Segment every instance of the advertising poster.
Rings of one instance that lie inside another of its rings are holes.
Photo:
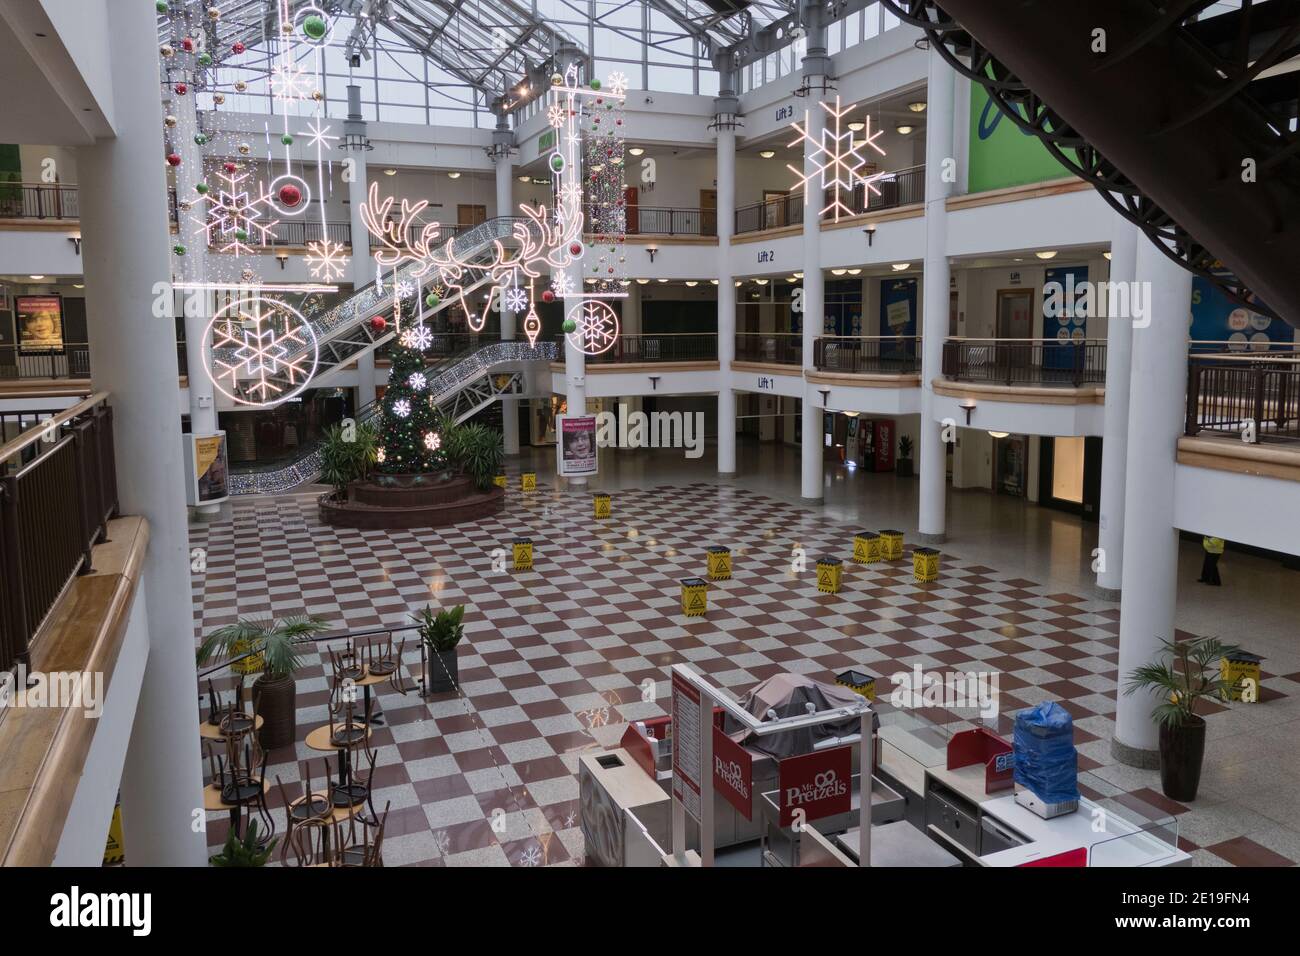
[[[557,466],[559,476],[583,476],[597,474],[596,415],[571,416],[566,414],[557,416]]]
[[[1054,341],[1044,345],[1044,364],[1047,369],[1072,369],[1076,360],[1075,349],[1086,338],[1087,328],[1086,302],[1076,302],[1076,297],[1083,295],[1074,290],[1083,288],[1088,279],[1088,266],[1072,266],[1046,269],[1044,273],[1043,308],[1043,337]],[[1054,295],[1049,295],[1049,290],[1054,284],[1061,290]]]
[[[880,335],[886,340],[881,343],[881,358],[901,359],[915,355],[917,328],[917,282],[915,278],[880,280]]]
[[[689,815],[698,821],[701,819],[701,699],[699,690],[674,671],[672,675],[672,793],[683,805]]]
[[[836,814],[848,813],[851,808],[852,755],[849,745],[780,760],[778,777],[780,825],[787,828],[795,821],[797,813],[801,813],[800,820],[805,823]]]
[[[1277,348],[1288,348],[1294,342],[1294,330],[1284,321],[1271,319],[1266,315],[1251,310],[1231,300],[1207,280],[1201,277],[1194,277],[1191,306],[1191,337],[1194,342],[1226,342],[1227,349],[1234,352],[1267,351]]]
[[[61,296],[55,295],[15,296],[15,313],[20,351],[27,353],[60,352],[64,349],[62,302]]]
[[[226,438],[224,432],[212,435],[195,437],[194,441],[195,453],[194,458],[197,483],[197,498],[199,503],[208,503],[223,500],[228,497],[227,477],[228,469]]]
[[[717,725],[713,726],[713,736],[714,788],[747,820],[752,820],[752,755],[723,732]]]
[[[971,82],[970,122],[968,170],[968,190],[972,193],[1061,178],[1071,174],[1048,151],[1036,136],[1025,132],[1003,114],[982,85]]]

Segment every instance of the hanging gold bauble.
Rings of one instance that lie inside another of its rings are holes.
[[[219,92],[213,94],[213,101],[215,105],[221,105],[225,103],[225,95]]]
[[[169,45],[163,45],[160,49],[160,55],[165,58],[170,58],[174,56],[174,48]]]
[[[176,127],[178,122],[177,118],[173,115],[167,115],[164,120],[165,126],[170,129]]]
[[[208,7],[207,14],[208,18],[214,22],[220,19],[221,13],[220,9],[216,6]]]
[[[238,145],[237,150],[241,156],[248,156],[251,152],[251,147],[246,143],[242,143]]]
[[[243,92],[247,89],[247,85],[245,81],[239,80],[234,83],[234,89],[238,92]]]

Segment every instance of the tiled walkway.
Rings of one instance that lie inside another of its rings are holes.
[[[909,560],[861,567],[849,563],[854,528],[797,505],[732,486],[701,483],[616,490],[611,520],[593,520],[590,495],[542,487],[533,495],[511,490],[506,510],[496,518],[440,531],[366,532],[332,529],[319,523],[313,495],[236,501],[232,519],[192,528],[191,546],[206,549],[206,571],[193,577],[198,634],[246,615],[316,613],[339,627],[400,626],[423,604],[466,605],[467,636],[460,653],[461,694],[430,699],[380,690],[388,725],[373,734],[379,751],[378,806],[391,801],[384,856],[389,865],[565,864],[582,861],[575,771],[579,755],[618,737],[620,723],[664,713],[669,665],[685,660],[737,695],[779,670],[807,673],[824,680],[851,666],[877,674],[887,695],[890,675],[918,664],[926,669],[999,671],[1002,715],[1052,697],[1074,714],[1081,764],[1121,793],[1132,793],[1179,813],[1183,846],[1204,866],[1300,861],[1300,780],[1295,749],[1300,723],[1300,673],[1265,676],[1265,702],[1210,714],[1210,743],[1201,795],[1189,810],[1161,797],[1157,773],[1113,765],[1109,753],[1116,684],[1117,608],[977,564],[946,557],[937,584],[914,585]],[[269,774],[297,781],[297,760],[321,758],[300,741],[327,718],[325,669],[314,656],[299,676],[297,753],[275,752]],[[703,574],[708,545],[731,547],[736,576],[711,585],[707,618],[686,618],[679,612],[679,580]],[[534,571],[493,571],[493,552],[520,535],[534,540]],[[816,591],[814,561],[823,554],[845,558],[844,588],[837,596]],[[227,824],[209,816],[209,843],[219,846]],[[408,651],[412,674],[418,671],[418,651]],[[807,570],[792,570],[802,552]]]

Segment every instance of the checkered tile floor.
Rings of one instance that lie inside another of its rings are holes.
[[[206,549],[206,570],[193,576],[196,634],[249,615],[315,613],[339,627],[406,626],[411,609],[466,604],[466,639],[460,649],[460,692],[427,699],[378,688],[387,723],[372,736],[379,753],[376,805],[391,802],[384,853],[387,865],[571,865],[583,862],[576,771],[578,756],[618,738],[622,722],[664,714],[670,664],[685,661],[737,694],[781,670],[827,679],[852,666],[879,676],[878,693],[888,696],[890,674],[911,669],[999,671],[1003,715],[1048,698],[1061,700],[1074,715],[1081,769],[1105,769],[1116,687],[1118,609],[944,556],[938,583],[916,585],[909,559],[862,567],[850,563],[853,532],[803,508],[736,488],[701,484],[616,492],[611,519],[594,521],[590,495],[541,488],[523,495],[514,476],[505,511],[491,519],[440,530],[364,532],[323,526],[311,495],[235,501],[232,519],[192,527],[191,546]],[[1114,771],[1114,795],[1131,793],[1183,815],[1184,845],[1201,863],[1293,863],[1293,859],[1240,835],[1197,845],[1186,833],[1216,833],[1215,826],[1189,827],[1201,810],[1172,804],[1143,781]],[[311,759],[318,779],[321,758],[302,739],[327,719],[327,662],[312,654],[298,677],[298,745],[272,753],[269,776],[297,782],[300,761]],[[733,549],[734,579],[710,584],[706,618],[686,618],[680,611],[679,581],[705,573],[705,550],[713,544]],[[494,551],[524,535],[534,540],[534,571],[494,570]],[[834,596],[816,591],[814,560],[823,554],[844,558],[844,589]],[[1300,673],[1264,680],[1265,700],[1300,692]],[[227,835],[225,815],[210,814],[208,836],[215,851]],[[412,677],[418,676],[418,647],[405,655]],[[806,557],[807,571],[792,570],[798,548]],[[272,790],[278,828],[283,826],[279,795]]]

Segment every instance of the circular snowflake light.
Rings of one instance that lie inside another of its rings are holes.
[[[599,300],[585,300],[569,311],[567,318],[575,324],[575,328],[567,337],[573,346],[589,356],[599,355],[609,350],[619,338],[619,323],[617,313],[606,303]]]
[[[399,339],[401,345],[406,348],[422,351],[426,350],[432,345],[432,334],[425,324],[421,323],[403,331]]]
[[[427,384],[427,379],[421,372],[415,372],[408,378],[408,383],[411,388],[418,391],[424,389]]]
[[[318,341],[310,324],[297,309],[283,301],[251,293],[218,310],[203,333],[204,365],[217,391],[238,404],[262,408],[274,407],[301,393],[315,373],[318,360]]]
[[[525,311],[528,305],[528,298],[526,293],[520,288],[516,286],[508,289],[504,292],[503,299],[504,304],[507,309],[513,312],[520,312]]]
[[[404,419],[408,417],[411,413],[411,406],[408,400],[400,399],[392,405],[392,412],[398,417]]]
[[[442,444],[440,435],[434,432],[429,432],[424,435],[423,441],[426,448],[431,451],[436,451],[440,449]]]
[[[305,259],[313,277],[327,282],[342,278],[345,273],[345,266],[350,257],[345,246],[326,238],[319,241],[310,242],[307,247],[308,253]]]

